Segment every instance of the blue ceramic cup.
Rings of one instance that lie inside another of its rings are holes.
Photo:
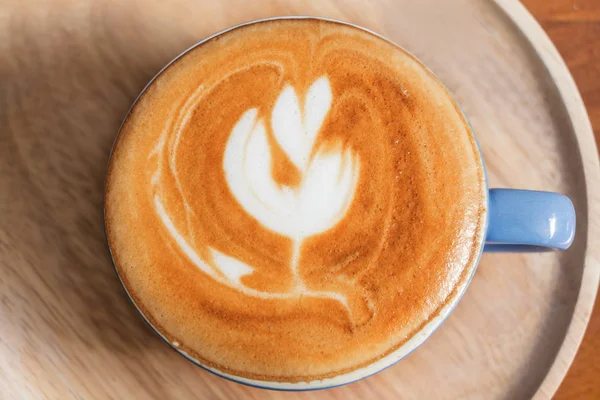
[[[575,211],[571,200],[567,197],[557,193],[510,189],[489,189],[487,198],[488,210],[487,228],[485,244],[481,246],[480,252],[489,251],[535,252],[567,249],[573,241],[575,232]],[[446,306],[425,326],[395,351],[367,366],[335,377],[316,381],[291,383],[254,380],[231,375],[204,365],[178,348],[173,348],[196,365],[227,379],[251,386],[270,389],[296,391],[322,389],[343,385],[367,377],[392,365],[410,353],[426,340],[441,324],[455,307],[466,290],[467,283],[456,297]],[[284,18],[316,18],[314,17],[279,17],[254,21],[229,28],[205,39],[184,52],[172,62],[206,41],[238,27],[262,21]],[[354,26],[378,36],[377,34],[355,25],[323,18],[317,18]],[[159,331],[148,322],[158,335],[162,337]]]

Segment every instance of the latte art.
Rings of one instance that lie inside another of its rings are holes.
[[[223,165],[228,186],[245,210],[266,227],[297,242],[301,242],[304,238],[327,230],[342,218],[353,196],[358,176],[358,162],[349,149],[322,151],[313,148],[319,129],[330,107],[331,93],[327,78],[320,78],[309,89],[305,106],[302,113],[294,89],[289,86],[285,87],[275,104],[271,120],[272,130],[277,143],[300,172],[301,180],[297,188],[283,185],[279,188],[271,175],[271,158],[268,140],[263,120],[257,120],[257,110],[253,109],[246,112],[235,126],[226,146]]]
[[[474,268],[482,245],[487,203],[482,163],[468,124],[449,93],[422,64],[394,45],[363,30],[332,22],[307,19],[262,22],[234,29],[191,50],[162,72],[141,96],[124,123],[111,157],[106,187],[105,212],[107,234],[115,265],[126,289],[142,313],[165,338],[200,363],[233,375],[259,380],[298,382],[336,376],[367,365],[397,349],[457,297]]]
[[[332,228],[344,215],[352,199],[358,178],[359,162],[349,149],[313,149],[321,125],[331,106],[332,96],[328,79],[322,76],[310,86],[302,111],[295,90],[290,86],[285,87],[275,103],[271,118],[272,130],[277,143],[302,175],[297,187],[276,184],[271,173],[271,152],[263,119],[257,119],[258,109],[251,109],[245,112],[234,127],[227,142],[223,159],[223,167],[228,187],[247,213],[265,227],[290,239],[294,245],[289,265],[293,275],[294,284],[291,290],[282,293],[263,291],[247,286],[240,280],[243,276],[251,274],[256,268],[210,247],[204,259],[194,248],[195,241],[192,235],[187,236],[177,229],[160,200],[161,162],[152,180],[157,192],[154,196],[156,212],[179,249],[202,271],[217,281],[237,290],[246,295],[266,299],[284,299],[306,296],[331,298],[343,304],[352,316],[345,294],[336,292],[314,291],[306,286],[298,272],[298,266],[302,242],[306,238]],[[156,149],[162,161],[167,143],[174,142],[170,151],[175,151],[182,127],[178,127],[173,137],[169,138],[169,131],[165,130],[158,143]],[[176,153],[171,153],[171,170],[176,180],[179,194],[183,196],[176,171]],[[188,224],[193,211],[182,196]],[[194,104],[185,103],[189,114],[194,108]],[[195,93],[193,98],[196,102],[202,99],[201,94]],[[190,115],[184,115],[182,123],[188,119]]]

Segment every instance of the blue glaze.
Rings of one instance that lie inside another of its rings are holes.
[[[511,189],[489,189],[489,221],[484,251],[535,252],[553,250],[565,250],[570,246],[574,238],[576,222],[575,212],[573,204],[569,198],[557,193]]]

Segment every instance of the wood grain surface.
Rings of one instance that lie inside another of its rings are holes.
[[[600,0],[523,0],[524,4],[540,23],[560,52],[575,80],[580,91],[589,114],[597,144],[600,143]],[[600,399],[600,338],[600,299],[598,297],[583,341],[573,364],[555,396],[555,400],[588,399]]]
[[[439,1],[383,0],[379,2],[330,0],[318,2],[263,0],[257,2],[178,0],[167,2],[95,0],[11,1],[0,3],[0,400],[9,399],[431,399],[546,399],[553,395],[573,359],[591,313],[600,275],[600,167],[590,124],[575,85],[556,49],[520,3],[507,0],[467,0]],[[149,79],[168,61],[204,36],[242,21],[285,14],[312,14],[342,19],[375,30],[409,49],[429,66],[456,95],[477,133],[487,165],[490,185],[557,191],[570,195],[577,209],[578,229],[573,247],[565,253],[521,254],[485,254],[465,296],[451,316],[426,343],[394,367],[354,384],[321,392],[283,393],[250,388],[218,378],[187,362],[154,336],[126,299],[115,276],[104,239],[102,209],[104,171],[113,139],[125,112]],[[576,392],[584,382],[562,396],[593,395],[593,390]]]

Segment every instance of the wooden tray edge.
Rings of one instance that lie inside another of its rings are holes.
[[[600,235],[600,164],[596,145],[591,124],[584,104],[579,91],[564,61],[556,48],[541,26],[520,2],[513,0],[495,0],[496,4],[522,33],[545,66],[556,86],[571,121],[582,158],[585,182],[587,188],[588,224],[586,256],[580,290],[571,321],[567,330],[564,340],[552,365],[533,398],[538,399],[549,398],[554,395],[565,376],[576,354],[583,337],[593,309],[600,279],[600,244],[598,239]]]

